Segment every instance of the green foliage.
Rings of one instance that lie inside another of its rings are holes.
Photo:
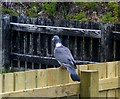
[[[79,12],[81,13],[76,13],[75,18],[77,20],[81,20],[86,17],[86,13],[84,12]]]
[[[107,12],[107,14],[106,15],[100,14],[98,18],[99,18],[101,22],[113,23],[117,22],[120,15],[120,8],[119,4],[118,4],[115,2],[108,2],[108,6],[112,8],[113,8],[114,15],[112,12]],[[108,8],[109,7],[105,7],[106,11]]]
[[[116,22],[117,17],[113,17],[112,14],[112,12],[107,12],[107,15],[102,15],[102,13],[99,17],[100,20],[101,18],[101,22],[113,23]]]
[[[24,4],[18,0],[17,6],[16,5],[12,5],[17,7],[16,8],[21,8],[18,6],[22,5],[23,9],[22,7],[21,10],[17,9],[13,9],[14,7],[7,9],[9,7],[5,7],[5,9],[2,5],[2,12],[6,14],[17,15],[21,15],[21,13],[22,11],[25,16],[33,17],[42,16],[38,14],[38,12],[42,12],[43,13],[43,17],[60,18],[64,18],[68,20],[76,20],[87,21],[92,20],[94,16],[92,14],[95,10],[97,13],[95,17],[95,18],[99,19],[100,22],[107,22],[109,23],[120,22],[120,7],[119,2],[110,2],[106,3],[96,2],[77,2],[69,3],[61,2],[63,3],[57,2],[46,2],[42,3],[34,2],[28,5]],[[57,12],[58,10],[58,14]]]
[[[36,17],[37,15],[37,11],[33,8],[34,9],[30,9],[26,11],[29,16],[32,17]]]
[[[114,2],[109,2],[108,5],[114,9],[114,16],[116,17],[120,16],[120,5],[118,3]]]
[[[6,14],[15,15],[17,16],[20,15],[13,10],[2,8],[2,12]]]
[[[80,7],[82,6],[82,7],[94,10],[96,10],[96,3],[94,2],[80,2],[76,4]]]
[[[14,10],[11,10],[2,8],[2,12],[5,13],[9,14],[13,14]]]
[[[69,16],[71,15],[66,15],[66,19],[69,20],[75,20],[88,21],[88,19],[90,18],[86,17],[86,13],[85,12],[81,12],[79,13],[74,14],[76,15]]]
[[[90,9],[90,8],[94,10],[96,9],[96,5],[95,2],[87,2],[86,4],[85,2],[85,7]]]
[[[65,18],[68,20],[71,20],[71,16],[68,14],[68,16],[67,14]]]
[[[51,15],[49,16],[54,16],[56,13],[56,2],[47,3],[47,2],[43,4],[42,5],[42,10],[47,12],[47,13]]]
[[[32,17],[36,17],[37,16],[37,12],[38,10],[36,6],[37,2],[33,2],[32,7],[31,5],[31,9],[27,9],[27,7],[25,5],[24,7],[26,10],[26,14],[28,14],[28,16]]]

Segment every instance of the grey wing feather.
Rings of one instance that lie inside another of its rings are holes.
[[[58,48],[57,47],[54,51],[54,55],[56,59],[60,62],[65,64],[69,64],[69,66],[73,67],[75,70],[77,68],[73,57],[69,49],[68,48],[63,46],[64,47]]]

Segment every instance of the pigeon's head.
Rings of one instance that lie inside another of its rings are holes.
[[[55,41],[55,43],[59,43],[57,42],[61,43],[61,41],[58,35],[54,35],[52,39],[52,41]]]

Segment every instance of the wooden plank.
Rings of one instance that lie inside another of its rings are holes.
[[[14,74],[12,73],[5,73],[7,74],[3,74],[3,92],[9,92],[14,91]]]
[[[0,67],[2,66],[5,67],[6,72],[8,69],[9,71],[10,62],[9,58],[10,58],[9,54],[10,42],[10,16],[9,15],[5,15],[4,17],[3,15],[2,21],[2,25],[3,23],[2,28],[2,55],[3,55],[2,59],[3,57],[2,61],[2,65]]]
[[[99,93],[99,97],[103,98],[101,99],[106,99],[107,95],[107,91],[100,91]]]
[[[115,76],[116,77],[120,77],[120,61],[117,61],[116,63]],[[120,84],[120,79],[118,82],[119,86]]]
[[[88,70],[98,70],[99,72],[99,79],[103,79],[106,78],[106,63],[99,63],[97,64],[88,64]]]
[[[117,60],[116,65],[115,77],[120,77],[120,65],[120,61],[118,61]],[[120,88],[115,90],[116,95],[115,96],[120,98]],[[120,78],[118,80],[118,86],[120,86]]]
[[[45,25],[45,18],[38,18],[38,24],[41,25]]]
[[[19,40],[19,53],[24,54],[25,52],[25,45],[24,47],[25,43],[25,33],[23,32],[19,32],[19,38],[18,36]],[[20,67],[26,68],[25,67],[25,61],[23,60],[24,61],[20,61]]]
[[[0,93],[2,93],[3,89],[3,76],[4,75],[0,74]]]
[[[116,63],[114,62],[108,62],[106,63],[107,65],[107,77],[110,78],[115,77],[115,73],[116,69],[115,71],[116,67]]]
[[[52,51],[52,46],[53,48],[52,43],[52,39],[53,35],[47,35],[48,37],[47,43],[48,47],[48,56],[50,56],[51,57],[53,52]]]
[[[2,98],[3,97],[24,97],[22,96],[27,97],[52,97],[50,98],[55,97],[53,98],[58,97],[63,97],[68,96],[75,95],[80,93],[80,84],[78,81],[77,83],[67,84],[62,85],[52,86],[40,88],[30,89],[23,91],[17,91],[8,93],[4,93],[0,94]]]
[[[11,17],[10,15],[10,22],[12,22],[17,23],[18,22],[18,18],[20,17],[12,15]]]
[[[37,84],[36,86],[36,76],[37,72],[35,71],[27,71],[25,72],[26,78],[25,76],[26,82],[26,89],[29,89],[36,88]]]
[[[11,50],[13,52],[18,52],[18,40],[19,40],[18,36],[19,32],[15,31],[11,31],[12,35],[11,33],[11,43],[12,41]]]
[[[75,59],[75,37],[73,36],[69,36],[69,48],[71,52],[71,53]]]
[[[116,40],[120,40],[120,32],[114,31],[113,32],[113,38]]]
[[[15,52],[18,53],[20,48],[19,45],[19,40],[20,40],[19,36],[19,32],[15,31],[11,31],[11,40],[10,38],[11,42],[11,52]],[[12,70],[14,67],[18,67],[18,62],[13,60],[11,60],[11,64]],[[17,33],[16,34],[16,32],[17,32]]]
[[[15,53],[11,53],[11,58],[12,60],[16,60],[17,62],[17,60],[31,62],[40,64],[39,63],[50,65],[54,65],[59,66],[59,65],[55,58],[49,57],[38,56],[34,55],[22,54]]]
[[[41,56],[46,56],[46,41],[45,43],[46,39],[46,35],[42,34],[40,34],[40,43],[41,49],[40,47],[41,51]]]
[[[2,58],[3,57],[2,54],[2,46],[3,48],[2,43],[2,13],[0,16],[0,22],[1,20],[0,25],[0,73],[2,73],[2,67],[3,63]]]
[[[84,51],[83,60],[88,61],[92,60],[91,59],[91,38],[84,38]]]
[[[19,39],[20,47],[19,45],[20,49],[20,53],[23,54],[24,52],[24,39],[25,33],[24,32],[20,32],[20,41]]]
[[[33,46],[33,55],[37,55],[37,49],[38,43],[37,43],[39,35],[40,34],[35,34],[37,33],[33,34],[33,44],[32,42]]]
[[[98,71],[94,70],[85,70],[81,72],[81,86],[80,93],[80,97],[84,98],[85,97],[90,97],[88,98],[93,97],[98,97],[99,93],[98,95],[99,84],[99,80]]]
[[[93,38],[92,39],[92,61],[96,61],[96,62],[100,61],[100,56],[99,53],[100,55],[99,50],[100,50],[99,47],[99,39]]]
[[[120,88],[118,89],[116,89],[115,92],[116,95],[114,96],[117,97],[119,99],[120,97]]]
[[[88,66],[86,65],[79,65],[77,66],[78,70],[78,73],[81,78],[81,71],[84,70],[88,70]]]
[[[113,30],[120,31],[120,24],[113,24],[115,25],[115,29]]]
[[[73,28],[60,27],[50,26],[37,25],[25,24],[11,23],[11,29],[14,30],[19,31],[30,32],[37,33],[52,34],[59,34],[72,36],[76,36],[87,37],[100,38],[101,37],[100,30],[87,29]]]
[[[115,73],[116,69],[115,71],[116,67],[116,63],[114,62],[107,62],[107,76],[108,78],[112,78],[115,77]],[[115,97],[115,90],[108,90],[107,93],[107,97]],[[117,82],[118,82],[118,81],[117,80]],[[118,84],[117,85],[118,87]]]
[[[53,24],[53,20],[49,18],[47,18],[46,21],[46,25],[48,26],[52,26]]]
[[[69,20],[68,23],[68,27],[73,28],[74,28],[76,23],[75,22],[74,20]]]
[[[81,29],[85,28],[83,26],[83,21],[78,21],[77,19],[76,24],[75,28],[76,27],[77,28],[83,28]]]
[[[83,23],[83,28],[87,29],[91,29],[91,22],[85,21]]]
[[[113,77],[115,78],[111,78],[101,79],[99,81],[99,91],[109,90],[114,89],[116,89],[120,87],[118,83],[118,79],[120,78],[116,77]]]
[[[60,27],[60,19],[54,19],[54,26],[58,27],[59,25]]]
[[[120,52],[119,50],[120,48],[120,40],[116,40],[116,44],[115,53],[115,60],[118,61],[120,60],[120,54],[119,56]]]
[[[49,65],[53,65],[60,66],[60,65],[55,58],[51,57],[38,56],[34,55],[22,54],[15,53],[11,53],[10,56],[12,60],[18,61],[21,60],[19,61],[24,61],[36,63],[40,64],[40,63]],[[75,60],[75,63],[79,65],[80,64],[89,64],[90,63],[91,64],[96,63],[98,62],[85,61]]]
[[[14,73],[15,77],[15,91],[21,90],[25,90],[25,72],[16,72]]]
[[[55,68],[51,68],[53,69],[47,69],[47,76],[48,74],[47,79],[47,83],[46,81],[47,85],[48,86],[52,86],[56,85],[57,81],[57,79],[62,79],[60,78],[55,77],[57,76],[57,69]]]
[[[37,88],[44,87],[48,86],[47,85],[47,77],[48,79],[47,75],[48,77],[46,69],[39,69],[41,70],[37,70]]]
[[[65,69],[58,68],[56,71],[57,75],[56,76],[57,80],[56,84],[58,85],[61,84],[65,84],[69,82],[69,72]]]
[[[66,36],[62,35],[62,44],[67,47],[68,47],[68,36]]]
[[[25,49],[26,53],[28,53],[29,55],[30,51],[30,33],[26,33],[26,48]]]
[[[77,52],[76,59],[83,60],[83,38],[79,37],[77,37]]]
[[[107,97],[109,98],[113,97],[115,99],[115,90],[114,89],[112,90],[108,90],[107,93]]]
[[[101,59],[100,60],[101,62],[106,61],[112,61],[113,59],[113,41],[112,30],[113,24],[109,24],[101,23],[101,40],[100,49],[100,53],[101,57],[100,55]],[[109,54],[110,53],[112,54]]]
[[[100,29],[100,23],[98,22],[91,22],[91,29],[95,29],[98,30]]]
[[[68,20],[62,19],[60,19],[60,25],[57,25],[58,26],[63,27],[67,27],[68,26],[67,22],[68,24]],[[56,26],[56,24],[54,25]]]

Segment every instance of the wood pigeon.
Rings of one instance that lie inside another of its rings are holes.
[[[69,49],[61,44],[61,40],[60,40],[59,36],[55,35],[56,36],[53,36],[52,40],[55,41],[54,58],[55,57],[57,61],[62,65],[60,66],[65,66],[69,72],[71,77],[73,81],[80,81],[80,79],[78,75],[77,74],[75,69],[77,69],[74,58],[73,57]]]

